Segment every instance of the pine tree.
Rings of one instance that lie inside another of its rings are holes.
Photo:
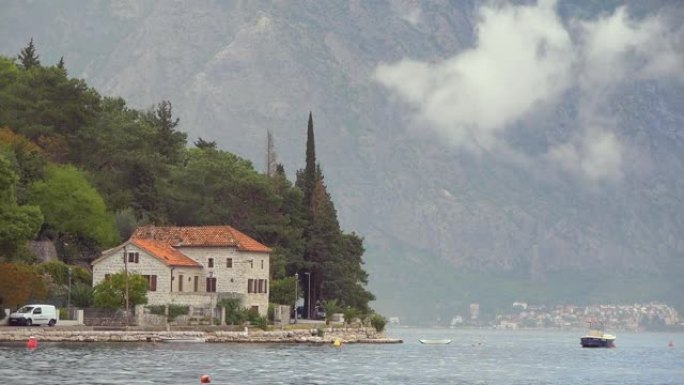
[[[29,43],[26,48],[22,49],[18,57],[20,64],[23,69],[27,70],[31,68],[40,66],[39,55],[36,54],[35,46],[34,45],[33,39],[32,37]]]
[[[181,160],[183,151],[187,141],[187,134],[176,130],[179,123],[179,118],[173,118],[172,109],[172,105],[170,101],[161,101],[155,110],[148,114],[148,119],[156,130],[156,134],[155,143],[159,152],[169,163],[176,164]]]

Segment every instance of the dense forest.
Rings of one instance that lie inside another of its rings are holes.
[[[179,119],[174,117],[171,101],[162,101],[145,111],[131,108],[120,98],[102,96],[82,80],[69,78],[64,59],[53,65],[43,65],[32,39],[16,58],[0,57],[0,247],[0,299],[6,307],[30,299],[60,294],[50,288],[63,286],[68,265],[76,269],[78,283],[88,285],[87,265],[103,251],[128,238],[136,226],[147,224],[188,226],[228,224],[271,247],[272,301],[278,301],[278,292],[297,272],[304,285],[311,278],[311,297],[305,301],[334,300],[340,305],[366,312],[373,295],[365,288],[368,276],[363,269],[363,239],[356,234],[342,232],[315,153],[313,117],[309,115],[307,131],[306,168],[297,171],[295,183],[287,179],[284,166],[275,162],[272,136],[268,135],[268,167],[265,173],[257,172],[251,162],[217,148],[217,143],[200,138],[189,146],[186,134],[179,129]],[[27,243],[33,240],[51,241],[55,245],[60,261],[45,264],[29,251]],[[44,275],[50,276],[44,287],[19,289],[16,284],[27,279],[20,274]]]

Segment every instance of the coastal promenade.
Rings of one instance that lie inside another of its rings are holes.
[[[109,330],[83,326],[49,327],[19,327],[1,326],[0,331],[0,341],[6,342],[13,341],[27,341],[31,335],[41,342],[146,342],[155,343],[170,338],[183,339],[200,338],[209,343],[292,343],[329,344],[337,340],[343,343],[365,343],[370,344],[393,343],[402,343],[402,340],[389,338],[372,328],[365,328],[320,327],[312,328],[278,329],[265,331],[254,327],[246,327],[241,330],[229,330],[213,327],[177,330],[164,330],[133,327]]]

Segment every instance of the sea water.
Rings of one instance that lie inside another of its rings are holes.
[[[617,333],[616,349],[582,349],[578,341],[583,331],[456,329],[389,328],[388,337],[404,339],[402,344],[344,344],[339,348],[329,345],[290,344],[140,343],[55,343],[39,342],[39,347],[31,352],[21,343],[0,343],[0,384],[199,384],[200,375],[209,374],[212,384],[459,384],[467,385],[506,384],[534,385],[551,384],[637,384],[684,384],[684,334],[670,333]],[[452,339],[448,345],[421,345],[418,339]]]

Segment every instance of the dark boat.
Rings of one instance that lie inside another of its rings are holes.
[[[611,348],[615,347],[614,343],[616,336],[609,334],[605,333],[604,330],[603,323],[599,322],[595,322],[589,321],[589,329],[588,333],[580,338],[580,342],[582,347],[587,348]]]

